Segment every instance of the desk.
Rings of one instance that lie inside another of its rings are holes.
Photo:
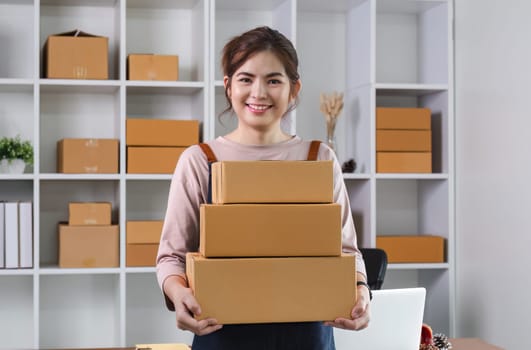
[[[452,345],[452,350],[505,350],[487,343],[477,338],[453,338],[449,340]]]

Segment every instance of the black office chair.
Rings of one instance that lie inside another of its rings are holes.
[[[376,248],[359,248],[363,256],[366,267],[367,277],[367,282],[372,290],[376,290],[381,289],[385,277],[388,261],[386,252],[382,249]]]

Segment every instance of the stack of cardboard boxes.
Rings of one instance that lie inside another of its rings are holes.
[[[354,256],[341,253],[341,207],[333,202],[333,176],[332,161],[239,161],[229,162],[225,161],[212,164],[212,204],[202,205],[200,209],[200,252],[187,254],[187,275],[190,286],[202,309],[201,318],[214,317],[220,324],[310,321],[332,320],[338,317],[349,317],[356,298],[356,280]]]
[[[173,173],[178,159],[183,151],[189,146],[199,142],[199,124],[198,120],[180,120],[127,118],[126,123],[127,165],[127,173],[148,174],[169,174]]]
[[[432,145],[431,122],[431,113],[429,109],[425,108],[389,108],[379,107],[376,111],[376,171],[379,173],[432,173]]]
[[[68,224],[64,223],[59,223],[59,267],[66,268],[119,267],[119,225],[111,225],[111,219],[112,205],[108,202],[71,202],[69,205],[69,219]]]

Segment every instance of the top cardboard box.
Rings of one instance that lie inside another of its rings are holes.
[[[376,129],[398,129],[421,130],[431,130],[431,110],[427,108],[396,108],[378,107],[376,110]]]
[[[333,161],[222,161],[212,164],[212,203],[217,204],[242,203],[333,203]]]
[[[90,34],[77,30],[73,31],[49,36],[44,47],[44,77],[49,78],[72,79],[100,79],[104,80],[108,79],[108,38]]]

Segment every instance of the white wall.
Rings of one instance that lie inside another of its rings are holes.
[[[507,349],[531,349],[531,307],[531,176],[531,2],[527,0],[455,0],[456,40],[455,52],[456,88],[456,178],[457,288],[456,292],[457,336],[478,337]]]

